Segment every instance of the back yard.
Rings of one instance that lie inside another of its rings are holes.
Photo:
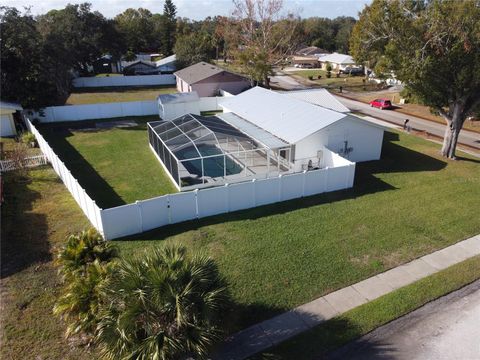
[[[381,161],[357,164],[356,184],[353,189],[320,195],[165,227],[136,237],[130,237],[116,242],[125,256],[176,241],[213,256],[230,285],[235,304],[230,313],[224,316],[230,333],[347,285],[468,237],[480,233],[480,223],[476,214],[478,208],[480,172],[479,160],[465,157],[459,161],[446,162],[438,155],[439,145],[399,132],[387,132]],[[57,281],[51,262],[51,247],[60,244],[65,235],[88,225],[70,195],[50,169],[33,171],[31,184],[20,184],[6,179],[7,200],[2,211],[2,224],[14,224],[12,219],[21,219],[23,226],[7,225],[2,233],[3,245],[10,238],[10,253],[2,251],[2,259],[20,259],[23,266],[3,269],[9,262],[2,261],[2,275],[6,277],[6,291],[9,295],[5,307],[7,336],[4,343],[21,359],[33,351],[45,358],[64,358],[66,354],[60,354],[62,324],[51,316],[51,312]],[[97,163],[105,162],[105,168],[120,168],[123,157],[113,154]],[[86,148],[79,151],[85,158],[76,171],[87,173],[93,168],[86,167],[92,154]],[[122,152],[126,146],[99,145],[90,138],[90,145],[98,150],[106,146]],[[78,134],[74,133],[59,140],[67,149]],[[116,133],[143,133],[138,129],[114,129]],[[78,349],[68,358],[81,358],[83,353]],[[152,174],[143,173],[142,180],[150,182]],[[126,184],[138,180],[124,176],[122,181]],[[35,250],[23,254],[23,249],[32,248],[31,243],[35,244]],[[145,194],[147,187],[139,186],[139,194]],[[129,161],[133,153],[129,150],[124,158]],[[101,136],[95,140],[103,143]],[[151,171],[145,165],[143,171]],[[24,291],[25,283],[30,290]]]
[[[119,118],[113,119],[118,123],[137,125],[130,127],[107,127],[101,128],[95,127],[96,121],[87,121],[72,123],[45,124],[38,127],[45,138],[81,185],[100,207],[105,208],[121,205],[174,192],[176,191],[157,158],[150,149],[146,129],[148,121],[158,120],[158,116],[147,116],[145,117]],[[106,125],[115,123],[103,119],[97,122]]]
[[[86,104],[133,101],[154,100],[161,94],[172,93],[177,91],[174,85],[170,86],[135,87],[117,88],[113,87],[103,88],[81,88],[75,89],[70,95],[66,102],[66,105],[77,105]]]

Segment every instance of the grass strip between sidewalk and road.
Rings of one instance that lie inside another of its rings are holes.
[[[368,333],[377,328],[402,316],[438,298],[448,294],[465,286],[480,278],[480,255],[471,258],[425,278],[419,280],[412,284],[396,290],[375,300],[360,306],[323,323],[310,330],[282,343],[276,347],[249,358],[253,360],[266,359],[275,360],[290,359],[294,358],[298,360],[305,359],[320,358],[330,351],[334,350],[347,343]]]

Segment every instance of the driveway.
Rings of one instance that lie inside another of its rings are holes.
[[[368,360],[374,359],[409,360],[480,360],[480,280],[477,281],[461,289],[424,306],[409,314],[386,325],[330,354],[327,358],[333,360],[361,359]]]
[[[446,125],[441,124],[419,118],[390,110],[381,110],[377,108],[373,108],[369,105],[361,102],[334,95],[339,101],[350,109],[350,110],[360,112],[367,115],[403,126],[404,120],[408,118],[410,120],[409,125],[416,130],[425,131],[429,132],[429,133],[443,138]],[[460,143],[474,147],[480,150],[480,134],[465,130],[460,131],[459,141]]]

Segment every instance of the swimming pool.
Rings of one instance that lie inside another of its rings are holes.
[[[204,176],[212,177],[212,178],[224,176],[224,172],[228,175],[238,174],[243,170],[242,166],[237,163],[227,155],[224,162],[224,156],[204,158],[203,161]],[[202,164],[200,159],[196,160],[191,160],[183,162],[182,163],[189,173],[195,174],[200,177],[202,176]],[[179,160],[198,157],[198,154],[194,146],[190,146],[174,152]],[[222,151],[213,145],[205,144],[196,145],[202,156],[221,155]]]

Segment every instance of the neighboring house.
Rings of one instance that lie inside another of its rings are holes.
[[[172,55],[164,58],[155,62],[156,66],[160,71],[163,74],[170,74],[174,73],[177,69],[176,68],[176,55],[174,54]]]
[[[113,59],[114,58],[110,55],[105,55],[93,62],[92,66],[93,68],[93,72],[96,74],[106,73],[104,74],[116,73],[120,72],[119,69],[119,62]]]
[[[337,53],[332,53],[334,54],[330,54],[322,56],[319,59],[322,69],[326,70],[328,62],[329,63],[330,63],[333,71],[344,70],[345,70],[346,67],[351,66],[356,66],[355,62],[351,56],[349,55]]]
[[[205,62],[201,62],[188,67],[174,73],[176,77],[177,89],[180,92],[189,92],[196,91],[200,97],[205,97],[214,96],[218,94],[220,90],[224,90],[234,95],[238,94],[246,89],[250,87],[250,82],[242,76],[233,73],[214,65]]]
[[[273,135],[287,144],[283,149],[285,157],[291,163],[296,172],[306,168],[309,163],[318,163],[321,159],[321,151],[324,147],[352,161],[367,161],[380,159],[384,128],[352,115],[330,110],[290,96],[261,88],[256,87],[236,96],[227,98],[220,103],[225,113],[230,111],[237,120],[237,127],[249,126],[254,125]]]
[[[123,70],[124,75],[156,75],[160,73],[160,71],[157,67],[156,64],[150,61],[142,60],[138,60],[131,62],[122,62]]]
[[[300,67],[305,67],[305,65],[308,65],[309,67],[316,68],[320,67],[320,63],[317,56],[299,56],[297,55],[292,57],[292,63],[295,65],[300,65]]]
[[[157,99],[158,103],[159,111],[159,115],[162,120],[172,120],[182,115],[189,114],[193,114],[200,115],[199,97],[196,91],[186,93],[179,93],[167,94],[159,95]]]
[[[319,106],[335,111],[343,113],[347,113],[351,111],[339,101],[327,90],[318,88],[318,89],[295,90],[279,92],[284,95],[285,95]]]
[[[19,104],[0,101],[0,137],[9,137],[17,135],[16,124],[16,119],[20,115],[16,112],[24,110]]]
[[[321,55],[329,54],[330,52],[324,49],[319,48],[315,46],[311,46],[309,47],[305,47],[300,49],[296,51],[296,55],[303,56],[315,56],[317,57]]]

